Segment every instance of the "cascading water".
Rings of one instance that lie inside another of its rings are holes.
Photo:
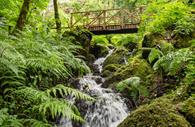
[[[127,117],[129,111],[126,104],[125,105],[124,100],[118,93],[113,93],[115,92],[110,89],[106,88],[102,88],[101,86],[104,81],[104,79],[100,76],[92,74],[89,74],[81,78],[79,82],[82,87],[81,90],[82,91],[90,95],[96,99],[96,101],[94,102],[87,102],[88,108],[85,115],[85,124],[81,127],[117,127],[117,126],[123,119]],[[105,58],[101,58],[97,59],[94,63],[98,68],[99,72],[101,72],[103,63],[106,58],[105,56]],[[71,127],[70,125],[70,121],[66,122],[65,121],[66,125],[63,126],[65,127]],[[108,57],[113,51],[112,49],[107,56]],[[98,84],[97,82],[98,80]]]

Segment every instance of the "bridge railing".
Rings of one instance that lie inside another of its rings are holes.
[[[126,25],[131,25],[131,26],[139,24],[141,19],[140,20],[140,15],[143,11],[143,7],[142,7],[131,10],[125,9],[112,9],[95,11],[79,12],[71,13],[70,26],[71,27],[80,26],[84,27],[88,29],[109,29],[109,27],[115,26],[115,30],[117,27],[117,26],[121,28],[128,26]]]

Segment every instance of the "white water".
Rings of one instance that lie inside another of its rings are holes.
[[[104,79],[102,77],[91,74],[89,74],[80,79],[80,85],[82,86],[81,91],[87,93],[96,99],[96,103],[88,102],[88,108],[85,117],[86,123],[81,127],[117,127],[117,126],[123,119],[127,117],[129,111],[126,104],[124,103],[124,99],[121,98],[119,94],[115,93],[110,89],[106,88],[102,88],[101,86],[104,81]],[[100,58],[95,61],[94,63],[98,68],[100,73],[102,71],[102,67],[103,63],[106,58],[107,57],[104,58]],[[72,127],[71,122],[69,121],[63,121],[63,127]],[[99,84],[95,81],[97,80],[101,80]],[[108,57],[112,52],[112,49],[107,56]]]

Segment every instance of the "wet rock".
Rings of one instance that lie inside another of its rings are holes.
[[[87,110],[85,109],[88,109],[88,104],[84,101],[80,100],[78,101],[74,104],[78,107],[81,117],[84,118],[86,113],[87,113]],[[73,127],[80,127],[84,124],[82,123],[81,123],[74,121],[76,122],[72,121],[73,123],[72,122]]]
[[[94,44],[94,45],[90,47],[90,53],[92,54],[97,58],[104,57],[108,54],[109,50],[110,49],[106,46],[99,44]]]
[[[109,56],[107,58],[104,62],[103,64],[103,68],[108,65],[111,64],[125,64],[125,60],[128,56],[128,50],[124,48],[117,48],[119,49],[115,49],[115,51]]]
[[[96,83],[99,84],[103,82],[101,77],[99,77],[95,79]]]
[[[78,78],[74,79],[76,78],[71,78],[70,80],[69,78],[69,83],[75,88],[80,89],[81,85],[80,87],[79,79]]]
[[[99,70],[98,65],[94,64],[92,65],[93,67],[93,71],[95,75],[99,74],[100,73]]]

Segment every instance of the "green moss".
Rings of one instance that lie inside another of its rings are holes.
[[[102,77],[107,77],[113,74],[112,73],[112,72],[108,70],[106,70],[102,72]]]
[[[63,35],[62,35],[64,40],[70,41],[71,39],[71,42],[77,45],[81,45],[82,46],[85,51],[86,49],[87,54],[89,51],[89,49],[91,45],[92,33],[91,33],[87,30],[79,28],[75,29],[73,29],[69,31],[65,31]]]
[[[190,98],[188,99],[181,104],[180,107],[180,112],[183,114],[193,127],[195,126],[195,102],[194,98]]]
[[[192,39],[191,36],[186,36],[182,35],[184,36],[180,35],[177,39],[176,41],[175,39],[174,47],[177,48],[185,48],[190,46],[191,44],[189,41]]]
[[[178,113],[175,107],[171,102],[170,100],[165,98],[161,98],[154,101],[151,104],[147,104],[143,106],[141,106],[136,110],[131,113],[122,123],[117,126],[119,127],[190,127],[190,125],[185,119],[185,118]]]
[[[119,48],[117,49],[108,57],[107,58],[104,62],[103,65],[104,68],[106,65],[113,64],[124,64],[125,63],[124,58],[127,57],[128,52],[129,51],[124,48]]]
[[[152,48],[153,47],[159,43],[159,40],[163,39],[161,38],[163,37],[159,34],[155,34],[147,33],[144,35],[144,38],[142,42],[142,47],[148,47]]]
[[[103,71],[108,70],[112,72],[114,72],[121,66],[118,64],[110,64],[108,65],[103,68]]]
[[[140,77],[145,84],[148,84],[146,83],[151,81],[148,80],[150,75],[151,74],[153,73],[152,69],[149,64],[148,64],[146,60],[135,57],[134,58],[130,58],[128,64],[120,67],[117,71],[106,80],[103,85],[108,88],[109,84],[115,84],[130,77],[135,76]],[[111,87],[113,87],[112,85]]]
[[[117,72],[117,69],[121,66],[118,64],[110,64],[108,65],[103,68],[102,75],[104,77],[108,77],[114,73],[116,70]]]
[[[159,34],[146,33],[143,39],[142,43],[142,47],[148,47],[152,48],[158,45],[163,50],[161,51],[166,51],[164,52],[171,50],[169,49],[174,49],[174,47],[177,48],[185,48],[190,46],[192,44],[189,41],[192,39],[193,35],[193,33],[189,35],[180,35],[176,37],[178,38],[174,38],[176,39],[169,41],[171,42],[166,42],[169,40],[164,39],[166,38]],[[173,44],[175,45],[172,45]]]

